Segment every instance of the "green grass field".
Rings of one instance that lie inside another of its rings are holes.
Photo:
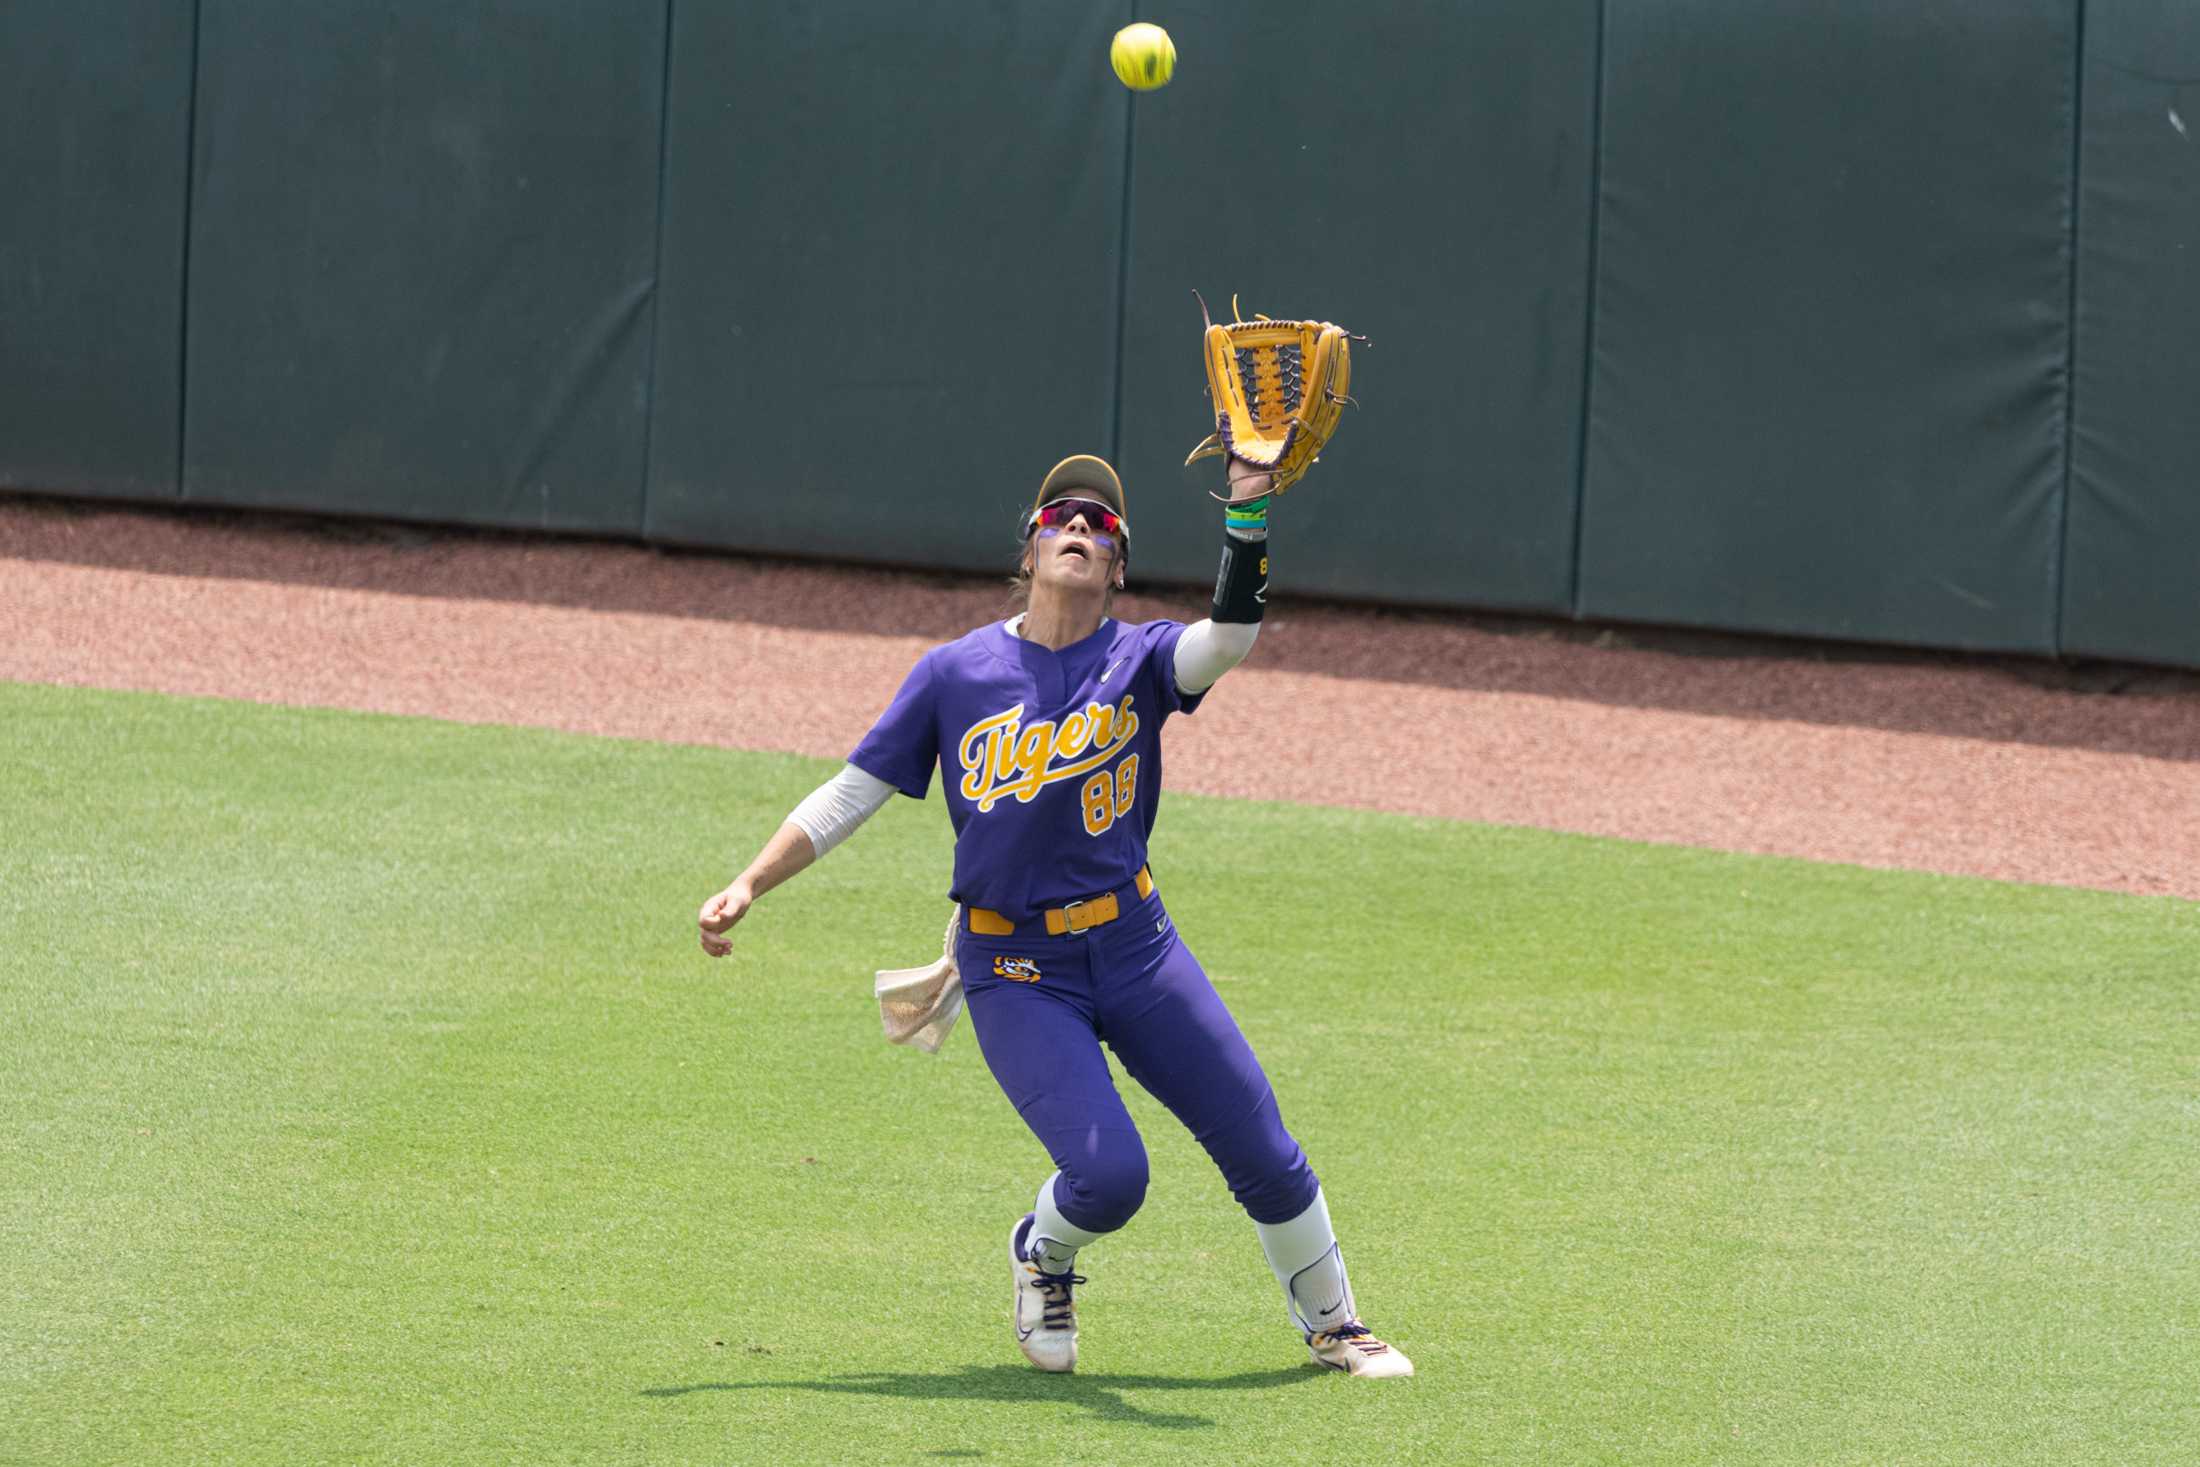
[[[1082,1259],[1083,1368],[1071,1379],[1030,1372],[1009,1338],[1003,1236],[1047,1166],[987,1076],[966,1024],[936,1058],[881,1042],[868,976],[936,953],[948,848],[941,807],[898,801],[846,847],[760,905],[723,964],[696,951],[691,913],[829,767],[809,760],[357,715],[0,684],[0,1461],[47,1463],[1913,1463],[2192,1463],[2200,1446],[2200,906],[1340,812],[1172,797],[1153,851],[1163,893],[1262,1056],[1332,1200],[1365,1313],[1418,1362],[1415,1380],[1363,1385],[1308,1367],[1249,1227],[1192,1141],[1139,1094],[1155,1179],[1142,1216]]]

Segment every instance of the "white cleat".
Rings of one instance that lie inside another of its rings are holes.
[[[1333,1329],[1309,1334],[1306,1338],[1310,1353],[1315,1363],[1362,1378],[1410,1377],[1414,1372],[1411,1361],[1401,1352],[1372,1335],[1365,1325],[1355,1318]]]
[[[1071,1372],[1076,1366],[1078,1337],[1073,1294],[1074,1287],[1087,1281],[1073,1273],[1049,1274],[1025,1258],[1024,1243],[1035,1220],[1028,1214],[1016,1224],[1011,1237],[1011,1262],[1014,1281],[1013,1314],[1019,1349],[1037,1367],[1048,1372]]]

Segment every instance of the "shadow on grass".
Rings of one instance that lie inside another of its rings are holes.
[[[1322,1378],[1324,1372],[1312,1364],[1209,1378],[1165,1376],[1045,1374],[1023,1365],[969,1366],[953,1374],[855,1373],[808,1381],[709,1382],[643,1389],[640,1395],[656,1398],[678,1397],[701,1392],[795,1390],[913,1400],[977,1400],[1010,1403],[1057,1401],[1085,1407],[1102,1420],[1171,1429],[1211,1428],[1217,1423],[1203,1416],[1139,1410],[1123,1397],[1125,1391],[1237,1391],[1269,1388]]]

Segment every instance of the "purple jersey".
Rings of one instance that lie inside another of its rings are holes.
[[[847,762],[919,800],[925,797],[935,765],[940,769],[956,841],[952,898],[1018,918],[1122,886],[1147,862],[1147,840],[1156,819],[1161,777],[1160,725],[1170,713],[1194,711],[1204,694],[1180,694],[1173,669],[1182,623],[1161,620],[1132,625],[1106,618],[1095,633],[1056,652],[1015,635],[998,622],[926,652]]]

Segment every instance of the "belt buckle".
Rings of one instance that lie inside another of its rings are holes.
[[[1066,931],[1071,934],[1081,933],[1093,925],[1092,920],[1086,911],[1089,899],[1077,899],[1069,902],[1062,908]]]

